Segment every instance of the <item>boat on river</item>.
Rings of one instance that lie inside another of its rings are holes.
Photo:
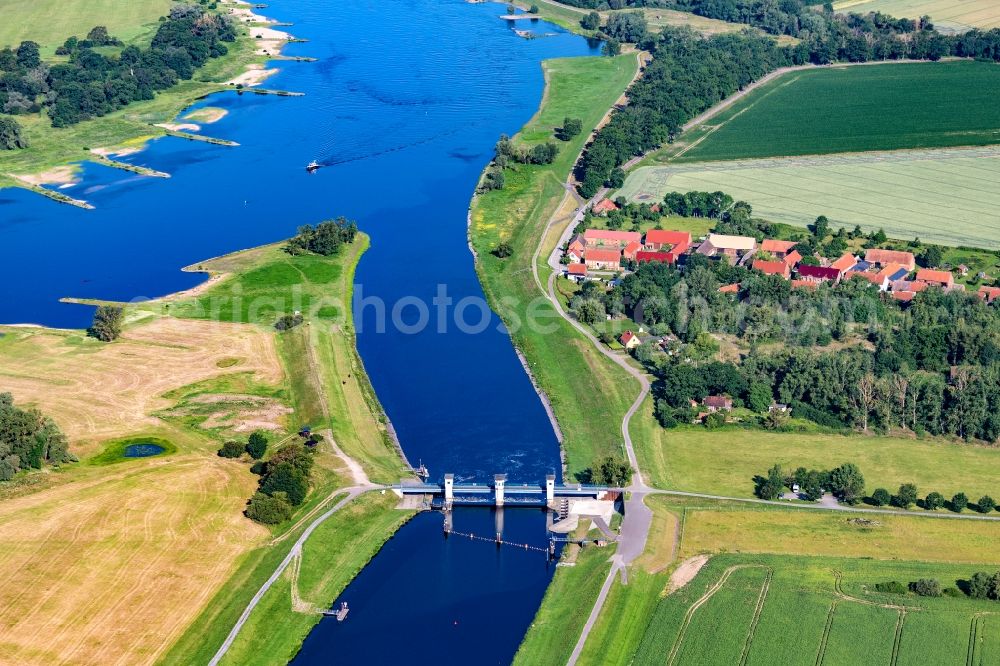
[[[314,160],[308,164],[306,168],[307,172],[312,173],[319,169],[322,166]]]

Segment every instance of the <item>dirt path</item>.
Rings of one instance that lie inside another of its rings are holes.
[[[709,560],[711,556],[706,554],[691,557],[681,563],[675,571],[670,576],[667,587],[667,595],[671,594],[685,587],[697,574]]]

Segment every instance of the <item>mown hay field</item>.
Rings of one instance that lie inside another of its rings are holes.
[[[2,7],[2,13],[11,19],[0,21],[0,48],[7,45],[15,46],[23,40],[31,40],[40,44],[46,52],[50,52],[69,37],[75,35],[82,39],[96,25],[105,25],[111,34],[127,42],[131,42],[143,35],[152,35],[156,28],[158,18],[169,13],[171,0],[5,0]]]
[[[672,161],[698,161],[959,146],[1000,144],[1000,109],[995,102],[1000,96],[1000,68],[992,63],[955,61],[935,63],[902,63],[861,66],[839,66],[793,71],[777,78],[755,90],[703,125],[682,136],[674,150],[666,150]]]
[[[631,201],[659,202],[668,191],[722,191],[752,204],[756,217],[803,227],[825,214],[834,227],[860,225],[865,232],[883,228],[890,237],[928,241],[946,245],[1000,249],[1000,148],[980,147],[773,159],[744,160],[642,167],[630,175],[620,193]]]
[[[833,4],[836,11],[858,13],[880,12],[898,17],[917,19],[928,14],[937,28],[943,32],[963,32],[971,28],[989,29],[1000,26],[1000,5],[994,0],[841,0]]]

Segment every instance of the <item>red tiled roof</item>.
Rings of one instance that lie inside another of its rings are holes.
[[[912,301],[917,292],[911,291],[893,291],[892,296],[895,300],[903,302],[908,302]]]
[[[690,244],[692,235],[688,232],[652,229],[646,232],[645,241],[646,245],[659,244],[668,244],[672,246],[680,244]]]
[[[790,281],[793,288],[806,288],[815,290],[819,287],[818,283],[810,280],[802,280],[794,279]]]
[[[586,261],[617,262],[621,260],[621,253],[619,250],[598,248],[588,248],[584,253],[584,257]]]
[[[903,265],[892,263],[885,264],[881,271],[876,276],[881,280],[887,278],[891,278],[900,271],[907,268]]]
[[[634,258],[636,253],[643,246],[637,241],[632,241],[626,245],[623,251],[623,255],[627,258]]]
[[[583,237],[585,242],[598,241],[612,241],[624,245],[633,242],[641,242],[641,234],[637,232],[633,232],[591,229],[584,230]]]
[[[756,258],[753,262],[753,268],[765,274],[778,275],[785,277],[789,274],[790,270],[788,265],[782,261],[763,261]]]
[[[732,399],[725,396],[708,396],[703,399],[703,404],[708,407],[723,408],[732,406]]]
[[[636,261],[640,263],[645,262],[658,262],[670,264],[674,262],[674,255],[670,252],[642,251],[636,253]]]
[[[762,241],[760,248],[762,251],[779,254],[783,254],[788,252],[796,245],[796,241],[787,241],[771,239],[766,239]]]
[[[637,338],[636,334],[629,330],[622,334],[619,340],[620,340],[621,344],[625,345],[633,339]]]
[[[935,284],[950,285],[954,282],[951,272],[936,270],[922,269],[917,272],[916,280]]]
[[[1000,287],[981,286],[978,291],[978,296],[988,303],[991,303],[998,298],[1000,298]]]
[[[724,293],[738,293],[739,289],[739,283],[735,283],[733,284],[725,285],[718,288],[717,292]]]
[[[889,250],[873,248],[868,250],[865,255],[865,261],[877,264],[899,264],[912,271],[915,266],[915,259],[913,254],[909,252]]]
[[[877,274],[868,272],[855,271],[848,274],[852,278],[861,278],[873,284],[880,286],[884,280],[884,279]]]
[[[837,280],[840,276],[840,271],[831,267],[816,266],[800,264],[797,270],[800,277],[812,278],[822,280]]]
[[[785,264],[791,267],[798,263],[802,259],[802,255],[796,250],[793,250],[785,256],[783,260]]]
[[[582,263],[573,263],[568,264],[567,271],[571,275],[587,275],[587,270],[586,265]]]
[[[608,212],[612,210],[617,210],[618,206],[612,201],[608,199],[604,199],[592,207],[592,211],[595,213],[599,213]]]
[[[851,252],[847,252],[831,264],[830,267],[838,270],[843,273],[857,264],[857,259]]]

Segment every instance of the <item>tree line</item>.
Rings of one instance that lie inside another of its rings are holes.
[[[357,223],[342,216],[335,219],[322,221],[315,226],[309,225],[304,225],[298,228],[296,235],[288,241],[284,249],[288,254],[295,255],[312,253],[324,256],[336,255],[344,244],[350,244],[355,238],[358,230]]]
[[[665,27],[659,35],[646,35],[639,45],[654,55],[643,76],[629,88],[629,106],[614,112],[609,123],[601,129],[577,166],[580,194],[589,198],[603,186],[614,187],[616,171],[626,161],[673,140],[686,122],[774,70],[785,66],[899,59],[938,60],[946,55],[1000,61],[1000,28],[985,32],[975,30],[956,36],[941,35],[928,23],[910,26],[906,20],[891,20],[883,15],[846,15],[812,9],[797,0],[781,4],[759,0],[694,0],[681,8],[691,11],[730,4],[741,6],[795,6],[795,34],[801,41],[794,45],[780,46],[769,36],[748,32],[701,37],[687,28]],[[744,12],[747,24],[784,35],[783,23],[772,24],[754,12]]]
[[[149,47],[126,46],[118,55],[105,55],[95,50],[96,46],[121,44],[101,27],[94,28],[85,40],[68,39],[60,49],[70,57],[68,62],[49,65],[41,60],[38,43],[24,40],[16,49],[0,49],[0,111],[14,115],[47,111],[54,127],[64,127],[120,109],[135,101],[153,99],[156,92],[170,88],[182,80],[191,79],[196,69],[210,59],[227,53],[225,42],[235,42],[236,30],[226,17],[189,5],[174,5],[168,17],[162,19]]]
[[[16,473],[24,469],[40,469],[45,464],[56,465],[67,462],[76,462],[77,458],[68,451],[68,441],[54,421],[36,409],[23,409],[15,406],[11,393],[0,393],[0,481],[10,481]]]
[[[278,524],[290,518],[295,508],[304,502],[309,490],[311,475],[314,463],[314,445],[323,438],[316,433],[305,442],[294,442],[277,449],[267,461],[257,461],[250,470],[260,476],[258,490],[248,502],[245,514],[254,521],[266,524]]]

